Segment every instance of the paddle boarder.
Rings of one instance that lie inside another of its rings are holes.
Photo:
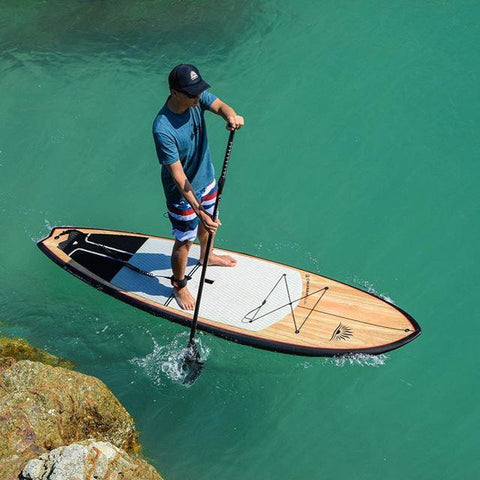
[[[207,136],[204,113],[207,110],[225,118],[227,130],[236,130],[244,125],[244,118],[238,115],[233,108],[208,91],[210,86],[201,76],[199,71],[195,66],[187,64],[179,64],[171,71],[168,78],[170,94],[153,122],[153,133],[158,160],[162,166],[161,176],[167,205],[168,215],[172,225],[172,233],[175,239],[171,257],[172,274],[172,284],[176,300],[182,309],[193,310],[195,306],[195,299],[188,289],[185,274],[190,247],[197,236],[201,245],[200,264],[204,257],[209,233],[214,235],[222,222],[213,220],[211,216],[216,201],[217,189]],[[212,250],[209,257],[208,265],[232,267],[237,263],[231,256],[214,254]]]

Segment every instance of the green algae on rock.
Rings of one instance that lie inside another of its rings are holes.
[[[13,339],[5,337],[0,337],[0,357],[11,357],[18,361],[21,360],[28,360],[40,362],[48,365],[70,369],[72,369],[76,366],[73,362],[57,357],[44,350],[35,347],[31,345],[26,341],[22,339]]]
[[[135,430],[133,419],[103,382],[96,378],[63,368],[25,360],[16,362],[13,358],[3,358],[0,365],[0,479],[5,480],[16,479],[27,461],[55,448],[91,438],[100,441],[106,441],[129,453],[139,453],[138,435]]]

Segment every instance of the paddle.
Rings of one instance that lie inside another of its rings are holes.
[[[200,374],[204,364],[200,360],[200,355],[194,340],[198,319],[208,263],[213,240],[213,235],[209,232],[207,241],[205,257],[203,262],[200,281],[197,295],[195,308],[191,328],[187,352],[183,362],[182,369],[187,372],[183,382],[185,384],[193,384]],[[235,130],[231,130],[229,135],[222,171],[218,183],[218,187],[217,196],[212,217],[216,222],[218,214],[218,209],[222,194],[225,182],[227,169],[231,152]]]

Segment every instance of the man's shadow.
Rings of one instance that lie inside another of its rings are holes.
[[[170,297],[173,293],[173,289],[171,285],[164,285],[163,281],[168,282],[168,279],[162,278],[154,278],[134,271],[126,268],[121,274],[129,276],[123,278],[126,282],[121,282],[122,284],[132,282],[132,287],[134,287],[135,291],[139,291],[149,295],[156,296]],[[156,275],[155,271],[161,270],[163,272],[158,274],[168,276],[172,274],[170,256],[162,253],[136,253],[133,265],[148,272],[153,272],[153,275]],[[189,257],[187,263],[187,275],[193,270],[198,263],[198,258]],[[124,284],[121,288],[127,288]]]

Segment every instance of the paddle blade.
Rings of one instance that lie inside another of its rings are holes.
[[[185,359],[182,368],[185,372],[185,376],[182,381],[183,384],[190,386],[196,382],[200,375],[203,369],[204,363],[200,361]]]
[[[204,363],[201,359],[198,349],[195,343],[193,343],[188,346],[182,365],[182,370],[184,373],[182,383],[189,386],[193,385],[199,377],[203,368]]]

